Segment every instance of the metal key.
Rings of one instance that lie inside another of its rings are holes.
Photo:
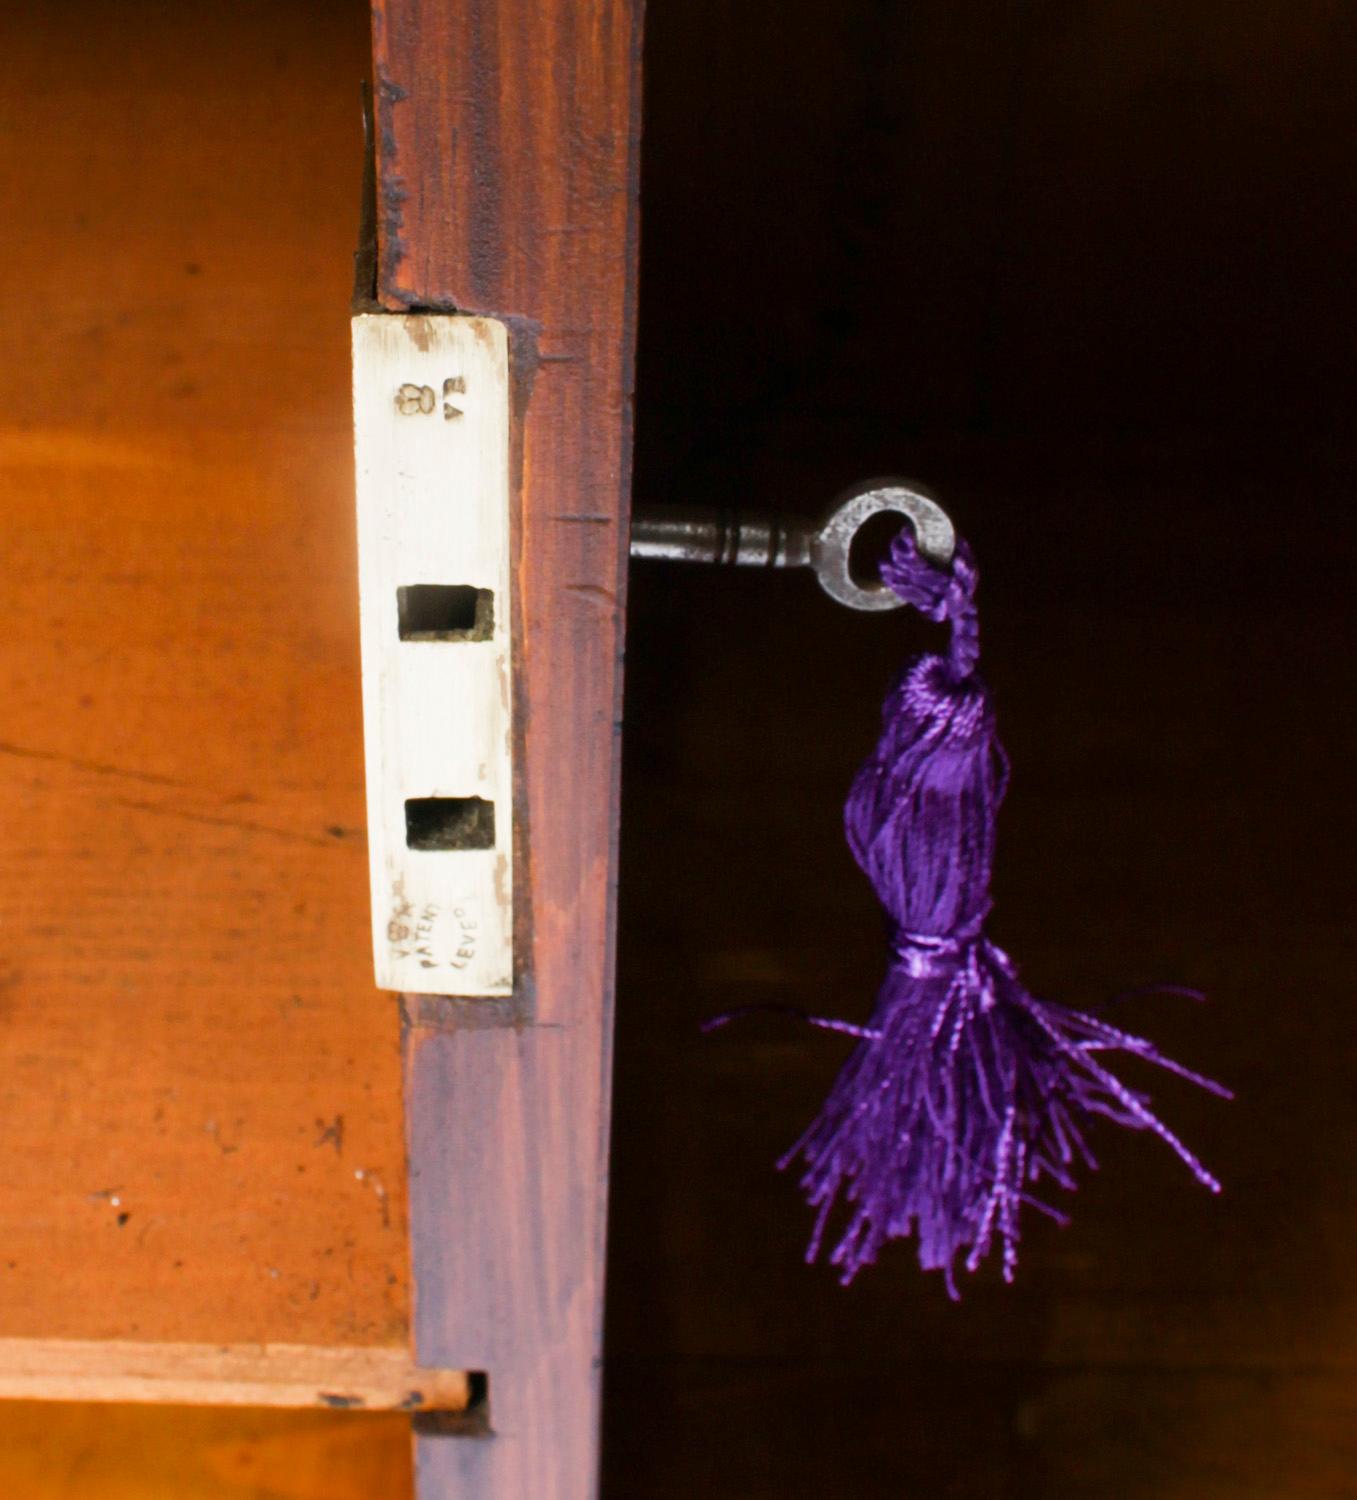
[[[819,525],[800,520],[678,506],[642,507],[633,515],[630,551],[632,558],[689,561],[742,566],[812,568],[822,588],[835,600],[856,610],[875,611],[894,609],[904,603],[880,581],[861,583],[851,574],[850,557],[853,540],[866,521],[883,512],[900,514],[912,525],[920,553],[937,567],[949,567],[955,548],[955,531],[949,518],[928,490],[912,481],[881,479],[859,484],[843,494]]]

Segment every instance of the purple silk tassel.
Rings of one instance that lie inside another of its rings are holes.
[[[1034,1195],[1043,1178],[1072,1190],[1077,1161],[1096,1166],[1084,1138],[1090,1115],[1161,1136],[1205,1187],[1219,1192],[1219,1183],[1148,1107],[1148,1098],[1122,1084],[1104,1065],[1107,1052],[1129,1053],[1227,1098],[1228,1090],[1164,1057],[1151,1043],[1091,1016],[1036,998],[1025,988],[1011,959],[985,936],[997,815],[1009,774],[987,691],[975,671],[979,652],[975,564],[964,542],[946,572],[922,559],[906,526],[882,567],[882,578],[897,595],[932,620],[951,624],[947,653],[921,655],[908,666],[885,700],[881,742],[855,778],[846,806],[847,839],[889,916],[893,933],[891,962],[868,1028],[819,1021],[859,1037],[819,1116],[780,1165],[803,1160],[802,1186],[818,1215],[806,1259],[816,1259],[835,1202],[846,1199],[849,1221],[830,1257],[846,1285],[891,1238],[916,1235],[921,1267],[941,1270],[954,1299],[957,1260],[973,1273],[998,1242],[1006,1281],[1014,1276],[1023,1203],[1063,1221],[1063,1215]]]

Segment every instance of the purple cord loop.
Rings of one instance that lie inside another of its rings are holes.
[[[951,622],[952,630],[945,663],[951,680],[959,683],[973,674],[979,655],[978,611],[975,600],[978,583],[978,571],[969,545],[959,538],[949,570],[937,568],[920,555],[912,528],[902,528],[881,566],[881,579],[896,595],[935,623]]]
[[[1148,1097],[1123,1085],[1101,1061],[1105,1052],[1126,1052],[1228,1099],[1230,1091],[1164,1057],[1150,1042],[1089,1015],[1035,997],[1025,988],[1011,959],[985,936],[998,812],[1009,774],[987,691],[976,673],[979,645],[975,563],[964,541],[946,572],[924,561],[907,526],[897,538],[881,571],[887,586],[928,618],[952,626],[945,655],[924,654],[909,664],[886,698],[880,743],[855,778],[844,813],[848,842],[893,923],[891,962],[868,1027],[801,1014],[805,1020],[858,1038],[819,1116],[779,1165],[802,1160],[802,1187],[818,1215],[806,1258],[816,1259],[835,1204],[845,1202],[849,1220],[829,1258],[847,1284],[891,1238],[914,1236],[923,1268],[941,1270],[953,1298],[957,1261],[973,1272],[997,1245],[1006,1281],[1016,1269],[1020,1210],[1025,1204],[1061,1221],[1064,1216],[1035,1193],[1043,1180],[1072,1191],[1077,1165],[1096,1166],[1085,1136],[1094,1115],[1161,1137],[1203,1185],[1216,1192],[1220,1184],[1150,1109]]]

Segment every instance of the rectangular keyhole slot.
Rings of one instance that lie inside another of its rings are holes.
[[[493,803],[477,797],[461,798],[430,797],[405,800],[407,844],[410,849],[424,851],[488,850],[495,847],[495,811]]]
[[[487,641],[492,638],[494,623],[492,590],[460,585],[425,584],[399,587],[397,591],[399,638],[403,641],[428,641],[461,642]]]

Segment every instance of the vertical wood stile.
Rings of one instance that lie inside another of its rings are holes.
[[[417,1358],[486,1372],[489,1378],[488,1437],[418,1436],[419,1499],[587,1500],[596,1490],[610,1067],[621,647],[625,595],[633,358],[641,0],[374,0],[379,305],[456,310],[503,318],[510,330],[514,404],[516,695],[518,973],[512,1001],[409,1000],[406,1073]]]

